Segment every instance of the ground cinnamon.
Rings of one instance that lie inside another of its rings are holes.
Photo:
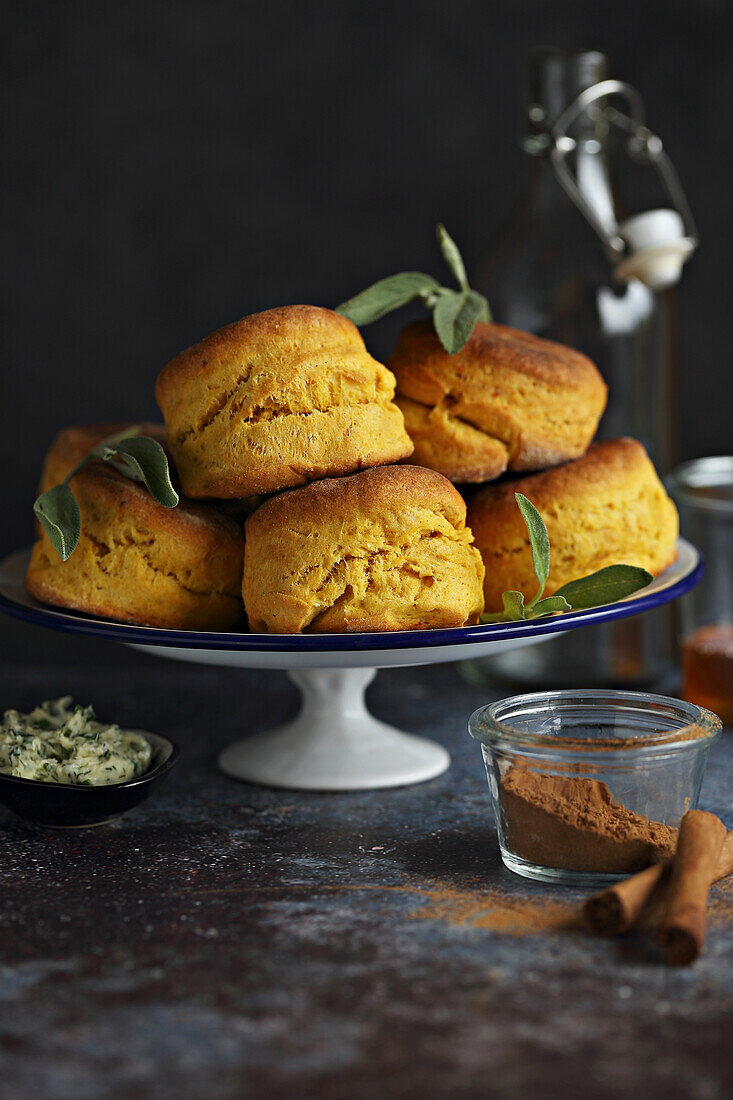
[[[548,867],[603,873],[630,874],[671,855],[676,846],[676,829],[628,810],[614,800],[608,787],[604,782],[589,777],[569,777],[540,774],[523,765],[513,765],[501,778],[500,795],[509,851],[529,862]]]
[[[583,913],[586,925],[597,934],[611,936],[622,934],[632,928],[651,907],[655,896],[667,886],[672,861],[661,864],[653,865],[589,898],[584,906]],[[714,878],[717,881],[733,873],[733,829],[727,833],[722,846]]]
[[[715,815],[701,811],[691,810],[682,818],[677,846],[669,881],[667,908],[657,932],[657,940],[664,949],[667,961],[670,965],[687,965],[697,958],[704,942],[707,920],[706,914],[708,893],[712,883],[726,834],[725,826]]]
[[[483,884],[474,888],[456,888],[447,883],[435,883],[428,885],[395,888],[425,900],[423,904],[410,915],[413,919],[441,921],[456,927],[468,927],[515,937],[572,930],[582,927],[576,908],[570,901],[559,901],[550,895],[521,896],[501,888]]]

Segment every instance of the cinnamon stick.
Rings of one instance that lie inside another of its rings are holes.
[[[655,937],[664,950],[667,963],[671,965],[688,965],[698,957],[704,942],[707,920],[706,913],[708,892],[715,876],[716,868],[726,833],[723,823],[715,815],[693,809],[683,816],[680,826],[676,851],[670,875],[666,910]]]
[[[664,879],[668,877],[671,861],[654,864],[642,871],[589,898],[584,904],[583,913],[585,921],[591,930],[601,935],[612,936],[625,932],[635,924],[657,888]]]
[[[668,860],[654,865],[594,895],[587,900],[583,909],[584,920],[590,929],[600,935],[612,936],[624,933],[636,924],[655,893],[668,882],[672,861]],[[714,882],[733,873],[733,829],[727,833],[723,843],[714,876]]]

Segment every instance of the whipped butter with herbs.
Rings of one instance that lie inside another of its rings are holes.
[[[118,725],[97,722],[91,706],[72,706],[72,698],[68,696],[42,704],[26,715],[14,710],[6,710],[0,732],[0,772],[17,777],[61,784],[93,786],[114,784],[135,778],[147,770],[151,760],[151,746],[144,737],[136,733],[122,730]]]

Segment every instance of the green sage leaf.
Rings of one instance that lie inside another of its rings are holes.
[[[479,306],[479,314],[477,320],[484,322],[492,322],[492,316],[488,300],[482,295],[475,291],[471,291],[469,295],[475,297]]]
[[[500,612],[495,612],[491,613],[487,612],[482,613],[478,621],[482,624],[493,624],[506,621],[506,615],[503,610]]]
[[[528,617],[532,619],[565,611],[572,610],[571,604],[561,595],[556,594],[540,600],[528,611]]]
[[[433,311],[434,327],[444,349],[451,355],[458,353],[466,344],[482,311],[482,297],[472,292],[467,293],[453,292],[444,295],[437,302]]]
[[[519,621],[525,618],[524,599],[523,592],[512,590],[502,592],[502,599],[504,611],[504,617],[510,621]]]
[[[99,444],[86,454],[82,458],[69,472],[64,479],[64,484],[69,484],[77,473],[93,459],[96,457],[103,457],[102,452],[104,448],[112,445],[124,439],[134,436],[138,436],[141,430],[139,426],[133,426],[124,429],[106,438]],[[122,471],[131,476],[128,470]]]
[[[173,508],[179,503],[179,497],[171,483],[167,457],[163,448],[156,440],[145,436],[133,436],[114,443],[105,440],[90,453],[122,467],[122,472],[136,480],[142,481],[156,501],[166,507]]]
[[[418,272],[402,272],[379,281],[337,307],[335,311],[358,325],[367,325],[416,298],[426,296],[440,288],[438,282],[429,275]]]
[[[444,258],[448,266],[464,293],[470,290],[465,267],[459,249],[442,224],[438,223],[436,227],[436,232],[439,245]]]
[[[444,348],[450,354],[456,354],[465,346],[477,321],[491,321],[491,314],[486,297],[470,289],[464,264],[459,249],[442,224],[437,227],[438,242],[445,260],[460,286],[460,292],[444,287],[429,275],[413,271],[403,272],[383,279],[336,307],[337,312],[358,325],[366,325],[419,297],[433,314],[434,326]]]
[[[39,496],[33,506],[34,513],[46,532],[54,548],[64,562],[68,559],[78,544],[81,531],[81,516],[77,502],[70,488],[65,482],[51,488]]]
[[[432,312],[439,301],[442,297],[455,295],[456,291],[450,288],[438,287],[434,290],[426,294],[421,296],[426,307]]]
[[[455,328],[456,319],[466,300],[465,296],[462,292],[452,291],[437,299],[433,311],[433,319],[436,332],[445,350],[450,354],[454,354]]]
[[[568,583],[560,588],[556,594],[564,597],[573,609],[585,609],[615,602],[628,596],[649,584],[653,578],[651,573],[640,567],[623,564],[616,564],[601,569],[587,576]]]
[[[534,570],[539,584],[538,592],[528,606],[533,607],[541,599],[550,569],[550,544],[547,529],[541,515],[528,498],[521,493],[515,492],[515,498],[528,530]]]

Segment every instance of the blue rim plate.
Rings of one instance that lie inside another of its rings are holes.
[[[680,538],[676,561],[647,587],[619,602],[598,607],[525,622],[489,624],[453,628],[378,633],[288,635],[257,634],[245,632],[209,632],[154,628],[95,618],[82,613],[43,606],[27,594],[23,582],[30,553],[29,549],[17,551],[0,562],[0,609],[9,615],[49,629],[110,639],[118,642],[185,649],[288,653],[332,653],[359,650],[388,650],[460,645],[468,643],[531,638],[561,632],[581,626],[598,624],[645,612],[678,598],[696,585],[704,572],[704,559],[692,544]]]

